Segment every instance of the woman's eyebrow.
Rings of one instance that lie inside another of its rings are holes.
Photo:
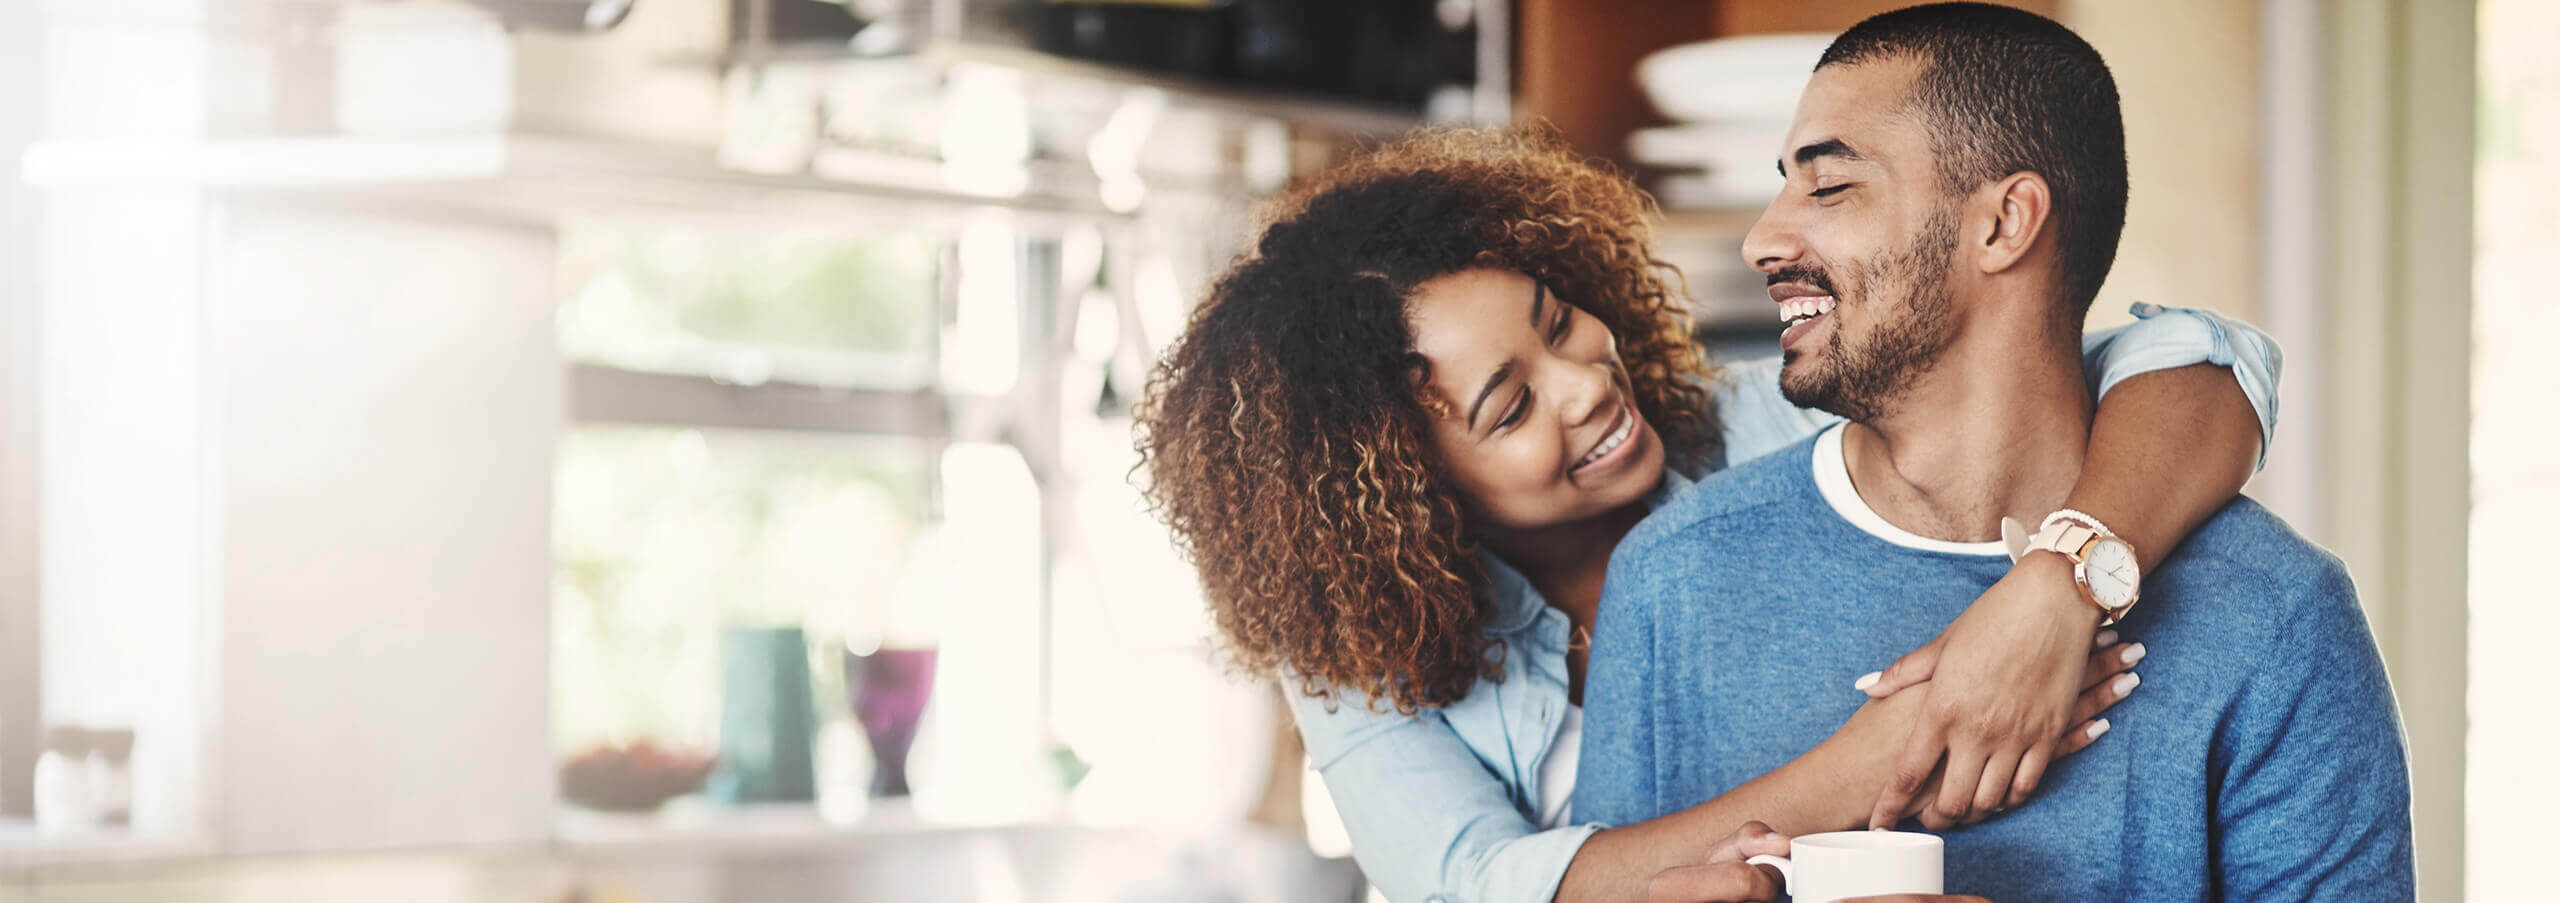
[[[1507,361],[1495,370],[1480,390],[1468,414],[1467,425],[1470,430],[1474,429],[1477,414],[1491,394],[1507,380],[1514,368],[1514,362]],[[1533,280],[1533,300],[1530,312],[1530,323],[1533,329],[1541,328],[1544,322],[1543,307],[1548,293],[1543,283]]]

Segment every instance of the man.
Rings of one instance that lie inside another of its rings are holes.
[[[1850,29],[1828,49],[1802,99],[1779,164],[1787,182],[1744,246],[1788,316],[1782,386],[1792,401],[1850,419],[1816,439],[1715,476],[1653,513],[1613,556],[1585,693],[1586,735],[1573,811],[1606,824],[1648,819],[1727,791],[1816,745],[1865,699],[1849,688],[1860,673],[1936,632],[2011,567],[2000,521],[2014,517],[2037,534],[2034,552],[2086,560],[2092,599],[2119,608],[2138,585],[2142,606],[2121,629],[2146,643],[2141,692],[2115,707],[2106,739],[2049,767],[2039,796],[2024,807],[1947,836],[1947,889],[2003,901],[2408,899],[2413,893],[2407,769],[2398,718],[2378,654],[2342,565],[2248,499],[2232,502],[2150,575],[2134,575],[2129,552],[2092,518],[2066,514],[2038,530],[2070,490],[2085,448],[2094,405],[2080,369],[2079,326],[2112,261],[2126,202],[2121,116],[2104,61],[2067,28],[2028,13],[1976,4],[1941,4],[1886,13]]]

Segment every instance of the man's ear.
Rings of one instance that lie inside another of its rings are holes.
[[[2034,248],[2045,229],[2052,213],[2050,187],[2041,176],[2032,172],[2019,172],[1996,181],[1977,194],[1978,208],[1988,214],[1989,228],[1982,231],[1975,257],[1980,271],[1986,275],[2001,273],[2014,268]]]

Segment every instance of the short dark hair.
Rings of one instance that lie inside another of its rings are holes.
[[[1852,27],[1829,45],[1816,68],[1906,57],[1924,66],[1907,99],[1929,130],[1939,178],[1947,191],[1956,196],[2021,171],[2038,172],[2051,187],[2063,289],[2076,312],[2084,316],[2111,268],[2123,228],[2128,195],[2127,165],[2119,95],[2111,74],[2097,50],[2063,25],[2027,11],[1984,3],[1957,2],[1916,6],[1879,14]]]

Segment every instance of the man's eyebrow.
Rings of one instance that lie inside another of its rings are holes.
[[[1795,164],[1800,167],[1810,164],[1813,160],[1825,157],[1834,157],[1849,161],[1864,161],[1864,157],[1839,138],[1831,138],[1803,146],[1794,151],[1792,155]],[[1778,162],[1778,170],[1783,179],[1787,174],[1786,160],[1782,158]]]
[[[1468,413],[1467,423],[1470,430],[1474,429],[1477,416],[1486,401],[1496,389],[1508,379],[1515,366],[1514,362],[1506,361],[1495,370],[1480,390]]]
[[[1543,310],[1543,305],[1546,299],[1546,291],[1542,282],[1532,282],[1535,287],[1530,315],[1530,323],[1533,329],[1539,328],[1544,323]]]

